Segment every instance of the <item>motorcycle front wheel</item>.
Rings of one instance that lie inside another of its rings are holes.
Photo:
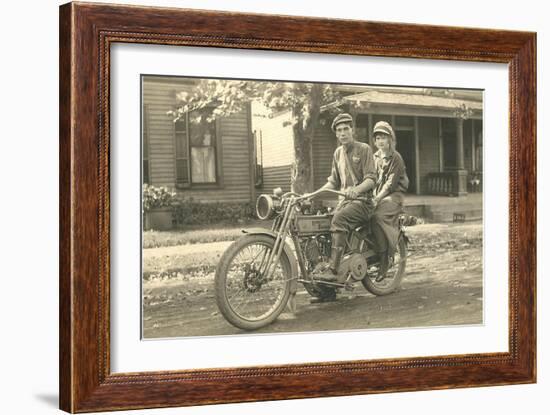
[[[267,235],[245,235],[236,241],[226,250],[221,259],[216,270],[215,281],[215,291],[218,308],[227,321],[236,327],[245,330],[255,330],[271,324],[284,310],[290,294],[291,271],[290,260],[283,250],[277,263],[274,267],[270,277],[265,275],[266,264],[275,242],[274,238]]]
[[[376,282],[377,273],[368,274],[363,278],[362,282],[365,289],[375,295],[380,296],[386,295],[395,292],[400,286],[405,273],[407,254],[407,244],[404,237],[401,235],[398,241],[397,249],[386,273],[386,277],[380,281]]]

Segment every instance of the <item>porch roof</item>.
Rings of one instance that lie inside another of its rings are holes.
[[[410,115],[443,116],[457,117],[457,113],[462,109],[469,109],[473,112],[469,115],[474,118],[478,118],[481,114],[483,109],[483,103],[481,99],[481,95],[455,94],[451,93],[448,95],[432,94],[430,90],[419,88],[385,88],[378,87],[359,93],[346,96],[343,100],[355,104],[359,109],[363,109],[368,112],[379,113],[385,110],[391,113],[394,112],[403,114],[410,113]],[[334,102],[323,107],[322,111],[337,106],[342,103]]]

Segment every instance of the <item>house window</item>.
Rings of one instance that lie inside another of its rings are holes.
[[[145,184],[150,184],[149,151],[149,117],[148,106],[144,105],[143,109],[142,120],[142,182]]]
[[[208,118],[212,115],[212,108],[204,108],[204,109],[193,111],[176,121],[175,126],[176,156],[176,182],[178,186],[187,187],[194,185],[208,185],[217,183],[217,134],[216,121]]]
[[[395,125],[392,127],[396,130],[414,130],[414,117],[410,116],[395,116]]]
[[[443,152],[443,163],[444,169],[449,170],[456,169],[457,165],[457,150],[456,146],[457,140],[457,130],[456,119],[452,118],[442,118],[442,130]]]
[[[393,129],[392,121],[392,117],[391,115],[381,114],[374,114],[373,117],[373,123],[372,128],[374,128],[374,126],[377,122],[382,121],[388,122],[392,127]],[[372,130],[371,133],[372,135]]]

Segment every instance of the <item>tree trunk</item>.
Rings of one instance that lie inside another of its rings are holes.
[[[319,119],[322,93],[322,84],[313,84],[309,95],[309,99],[305,106],[307,106],[309,115],[307,119],[302,116],[298,116],[299,122],[295,123],[293,127],[294,143],[294,161],[292,166],[291,187],[292,191],[299,193],[309,192],[313,191],[313,140],[315,128]],[[302,114],[303,107],[294,108],[294,114]]]
[[[302,194],[313,190],[313,171],[312,166],[313,162],[312,157],[312,137],[306,134],[301,125],[297,124],[294,127],[294,160],[292,168],[291,189],[295,192]]]

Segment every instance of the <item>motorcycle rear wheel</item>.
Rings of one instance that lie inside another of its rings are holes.
[[[222,256],[216,270],[215,281],[215,291],[218,308],[227,321],[236,327],[245,330],[255,330],[271,324],[283,311],[287,303],[290,293],[291,267],[289,259],[283,249],[270,281],[263,281],[264,275],[261,271],[261,264],[265,261],[272,249],[275,241],[273,237],[255,234],[241,237],[230,246]]]
[[[366,290],[377,296],[381,296],[390,294],[398,290],[405,273],[407,254],[407,245],[404,237],[400,236],[398,243],[396,252],[394,256],[393,265],[387,270],[386,277],[381,281],[377,282],[376,280],[377,274],[368,274],[363,278],[362,283]]]

